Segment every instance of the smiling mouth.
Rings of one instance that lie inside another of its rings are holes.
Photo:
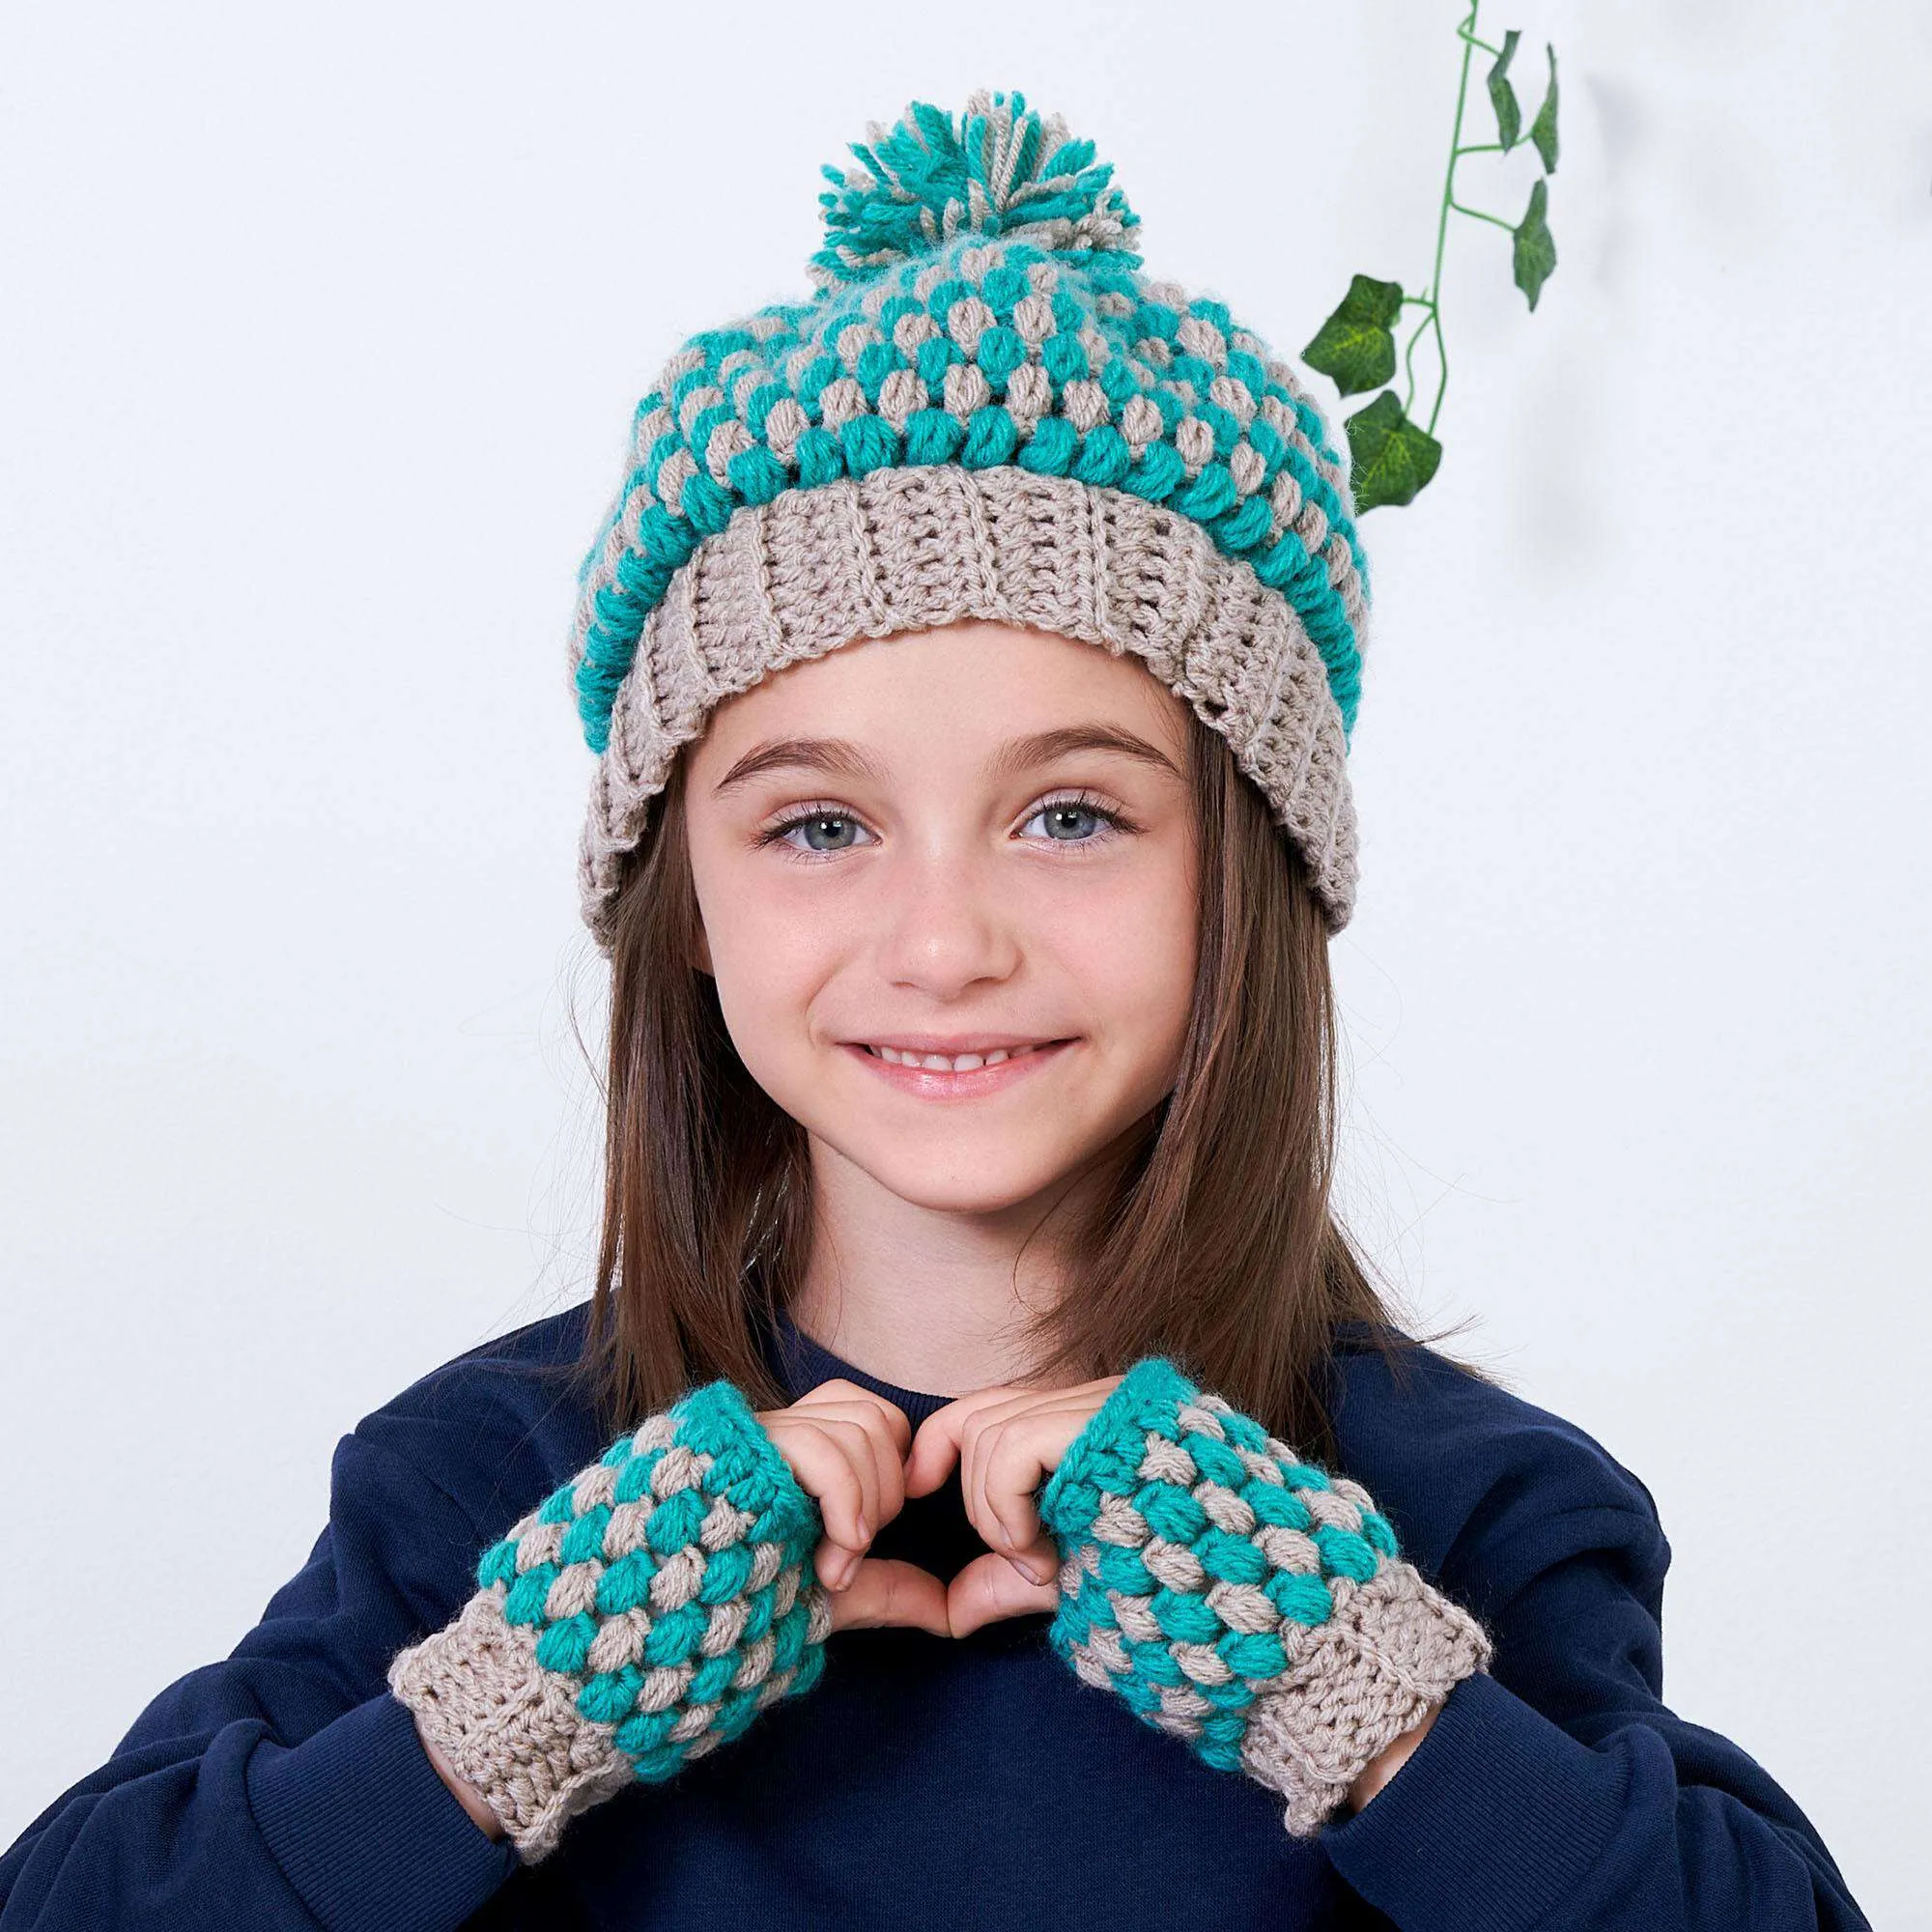
[[[888,1064],[928,1072],[949,1073],[964,1072],[1000,1065],[1009,1060],[1023,1058],[1048,1048],[1069,1043],[1065,1038],[1035,1042],[1024,1046],[995,1048],[982,1053],[972,1052],[955,1055],[918,1052],[862,1042],[855,1043],[866,1053]]]

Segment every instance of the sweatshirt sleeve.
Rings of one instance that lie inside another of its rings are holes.
[[[1491,1669],[1456,1684],[1417,1748],[1362,1810],[1330,1823],[1320,1841],[1341,1878],[1404,1932],[1528,1932],[1563,1924],[1622,1932],[1871,1932],[1832,1858],[1799,1806],[1746,1751],[1719,1734],[1679,1718],[1662,1702],[1662,1589],[1671,1551],[1654,1509],[1608,1503],[1573,1508],[1519,1527],[1506,1545],[1484,1557],[1495,1599],[1481,1605],[1497,1646]]]
[[[513,1845],[490,1839],[438,1776],[417,1736],[412,1712],[388,1690],[384,1671],[398,1648],[442,1626],[469,1594],[479,1535],[466,1513],[431,1479],[360,1429],[341,1439],[332,1461],[329,1519],[302,1570],[279,1589],[228,1659],[193,1670],[154,1697],[106,1762],[50,1804],[0,1860],[0,1932],[151,1932],[191,1924],[208,1932],[452,1932],[501,1887],[520,1862]]]

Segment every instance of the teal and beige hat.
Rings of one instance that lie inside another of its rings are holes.
[[[1138,657],[1224,738],[1305,859],[1331,934],[1351,916],[1358,839],[1346,760],[1358,696],[1371,588],[1348,480],[1321,413],[1295,374],[1218,301],[1142,275],[1134,214],[1092,146],[1011,94],[979,91],[959,117],[917,101],[889,131],[873,124],[851,170],[823,169],[825,244],[807,264],[815,294],[690,337],[636,410],[623,479],[582,566],[568,666],[587,743],[599,756],[578,859],[582,918],[608,953],[615,896],[679,746],[698,737],[714,705],[782,667],[859,641],[977,618],[1052,632]]]

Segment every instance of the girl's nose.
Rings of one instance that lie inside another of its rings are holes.
[[[1022,953],[1011,895],[1002,895],[993,868],[961,856],[955,846],[937,851],[900,856],[893,867],[880,869],[879,969],[894,983],[916,987],[941,999],[954,997],[977,980],[1009,978]]]

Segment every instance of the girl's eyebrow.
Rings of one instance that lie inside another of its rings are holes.
[[[1165,752],[1122,726],[1094,723],[1052,728],[1007,741],[989,761],[989,775],[1008,778],[1082,750],[1111,752],[1154,766],[1179,779],[1182,775]],[[816,770],[831,776],[882,781],[889,774],[859,746],[845,739],[794,737],[762,742],[738,759],[713,787],[714,797],[763,773],[779,769],[801,768]]]

